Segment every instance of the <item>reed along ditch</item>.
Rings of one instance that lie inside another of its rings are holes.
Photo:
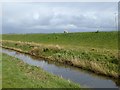
[[[19,59],[24,61],[24,62],[29,64],[35,66],[39,67],[46,71],[59,76],[67,80],[72,81],[78,83],[82,86],[84,87],[95,88],[120,88],[120,82],[119,80],[115,80],[108,77],[108,78],[103,76],[97,75],[87,71],[83,70],[79,69],[81,68],[77,68],[70,66],[61,64],[54,62],[49,62],[45,60],[31,56],[26,54],[20,53],[15,51],[2,48],[2,52],[14,57],[19,58]]]

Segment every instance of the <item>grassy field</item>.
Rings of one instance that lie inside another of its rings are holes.
[[[118,33],[116,32],[98,32],[100,33],[92,32],[84,32],[82,33],[69,33],[65,34],[61,33],[45,34],[17,34],[19,35],[15,34],[7,34],[2,36],[3,41],[4,40],[8,40],[23,41],[33,42],[47,44],[52,44],[57,45],[55,44],[62,46],[73,48],[73,47],[77,48],[75,47],[79,48],[83,47],[88,48],[86,47],[91,48],[98,48],[114,50],[118,49]]]
[[[118,33],[116,32],[97,32],[99,33],[93,32],[88,32],[84,33],[78,33],[54,34],[21,34],[3,35],[3,39],[2,43],[3,47],[9,48],[23,52],[30,53],[28,54],[33,55],[37,57],[41,57],[46,59],[55,61],[66,64],[82,68],[88,70],[89,70],[98,74],[106,75],[107,76],[111,76],[117,78],[119,77],[119,71],[118,48]]]
[[[31,65],[26,64],[22,61],[16,58],[9,56],[5,54],[2,54],[3,71],[2,73],[3,75],[2,79],[3,81],[2,85],[4,85],[1,87],[6,88],[79,88],[81,87],[77,84],[71,83],[73,82],[68,82],[68,81],[63,79],[59,77],[46,72],[39,68],[34,66],[29,66]]]

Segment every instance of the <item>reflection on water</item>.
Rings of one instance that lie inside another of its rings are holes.
[[[16,57],[24,61],[24,62],[29,64],[35,66],[42,68],[46,71],[47,71],[56,75],[58,75],[68,80],[78,83],[83,86],[87,87],[96,88],[116,88],[120,87],[120,83],[119,80],[112,80],[112,79],[97,75],[84,70],[81,70],[81,69],[70,66],[65,65],[56,63],[57,62],[50,62],[49,60],[49,62],[39,58],[39,59],[32,56],[19,53],[15,51],[4,49],[2,49],[2,52],[8,54],[8,55]]]

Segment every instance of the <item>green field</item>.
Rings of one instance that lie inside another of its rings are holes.
[[[40,68],[26,64],[22,61],[16,58],[9,56],[5,54],[2,54],[3,71],[2,74],[3,75],[2,80],[3,80],[2,85],[3,88],[80,88],[80,86],[79,85],[68,81],[63,79],[64,78],[61,78],[57,76],[56,76],[44,71]]]
[[[98,32],[100,33],[92,32],[84,32],[82,33],[69,33],[65,34],[63,33],[43,34],[7,34],[2,36],[3,41],[4,40],[8,40],[23,41],[33,42],[47,44],[51,44],[69,47],[82,48],[80,47],[91,48],[110,49],[110,50],[113,49],[117,50],[118,48],[118,32]]]
[[[113,76],[111,77],[118,78],[119,76],[119,71],[118,48],[118,32],[97,32],[99,33],[93,32],[85,32],[83,33],[62,33],[56,34],[58,33],[48,34],[5,34],[1,36],[3,36],[2,40],[3,39],[2,43],[3,47],[10,48],[19,51],[28,53],[37,57],[41,57],[45,59],[55,61],[61,63],[67,64],[73,66],[81,68],[100,74],[108,76]]]

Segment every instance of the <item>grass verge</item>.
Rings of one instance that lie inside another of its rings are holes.
[[[0,52],[0,89],[2,89],[2,54]]]
[[[3,74],[2,80],[3,78],[2,87],[5,88],[79,88],[81,87],[77,84],[70,82],[69,83],[66,79],[65,81],[64,79],[57,76],[56,76],[44,71],[41,69],[37,67],[26,64],[18,59],[7,55],[6,54],[2,54],[3,70],[2,74]]]

